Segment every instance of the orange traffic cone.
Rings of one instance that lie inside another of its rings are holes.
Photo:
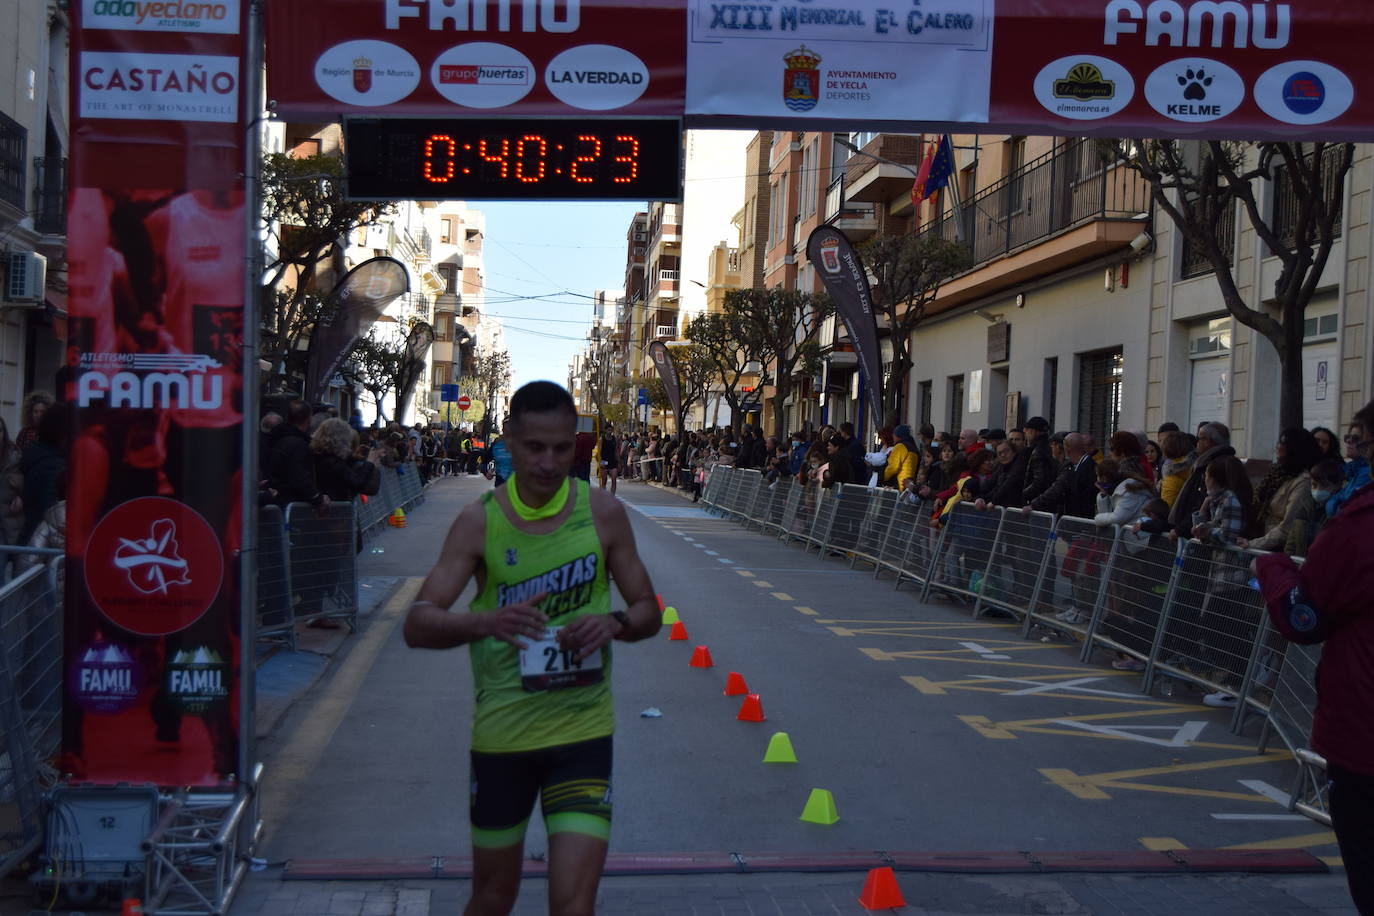
[[[742,721],[759,722],[766,721],[761,705],[759,694],[748,694],[745,698],[736,719]]]
[[[659,611],[661,612],[665,609],[665,605],[661,595],[656,594],[656,599]]]
[[[745,695],[749,693],[745,679],[738,672],[728,672],[727,679],[724,691],[724,695],[728,696]]]
[[[684,641],[688,639],[688,634],[684,624],[680,621],[673,624],[670,633],[669,639],[675,641],[679,640]]]
[[[141,905],[141,900],[137,898],[127,898],[123,900],[121,916],[142,916],[143,911]]]
[[[905,907],[906,903],[892,868],[886,866],[869,870],[859,901],[865,909],[872,910]]]
[[[693,656],[690,662],[690,666],[696,668],[709,668],[714,667],[712,658],[708,647],[704,645],[700,645],[695,648]]]

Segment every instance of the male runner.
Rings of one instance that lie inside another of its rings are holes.
[[[638,553],[622,503],[570,476],[578,416],[569,393],[552,382],[532,382],[519,389],[512,398],[506,438],[515,465],[511,480],[468,505],[453,523],[437,563],[424,582],[406,620],[403,633],[410,647],[444,649],[469,644],[477,698],[472,735],[470,812],[474,861],[472,893],[466,915],[509,914],[518,895],[525,829],[537,794],[549,836],[548,865],[549,913],[564,916],[592,914],[610,831],[612,705],[609,680],[610,640],[635,641],[654,636],[662,625],[650,579]],[[479,591],[466,612],[447,611],[475,574]],[[612,577],[629,608],[612,612],[609,582]]]
[[[619,460],[618,456],[619,440],[611,423],[607,425],[600,444],[600,463],[601,467],[600,488],[605,489],[608,478],[610,483],[610,491],[612,496],[616,495],[619,470]]]

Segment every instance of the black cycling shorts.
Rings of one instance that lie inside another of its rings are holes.
[[[470,752],[470,816],[473,845],[483,848],[505,848],[522,842],[536,796],[540,799],[542,813],[548,834],[565,832],[585,834],[608,840],[611,820],[611,795],[612,737],[605,737],[527,752],[499,753]]]

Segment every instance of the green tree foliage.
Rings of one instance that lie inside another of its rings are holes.
[[[692,319],[687,328],[687,339],[701,348],[701,355],[714,370],[713,384],[718,384],[722,395],[731,409],[733,426],[738,429],[742,419],[740,407],[744,393],[741,389],[745,378],[758,372],[763,345],[754,329],[741,323],[738,311],[728,310],[721,313],[704,313]]]

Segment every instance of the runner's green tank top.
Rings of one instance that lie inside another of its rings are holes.
[[[548,591],[539,608],[549,617],[549,627],[566,625],[580,616],[610,612],[610,595],[604,556],[590,506],[590,487],[585,481],[572,479],[573,509],[564,523],[549,534],[535,535],[516,529],[490,491],[483,496],[485,515],[485,586],[470,606],[473,612],[489,612]],[[611,647],[601,649],[603,676],[599,683],[532,692],[523,687],[518,649],[490,636],[469,644],[476,696],[471,748],[479,752],[502,753],[534,750],[611,735],[614,724],[610,689]]]

